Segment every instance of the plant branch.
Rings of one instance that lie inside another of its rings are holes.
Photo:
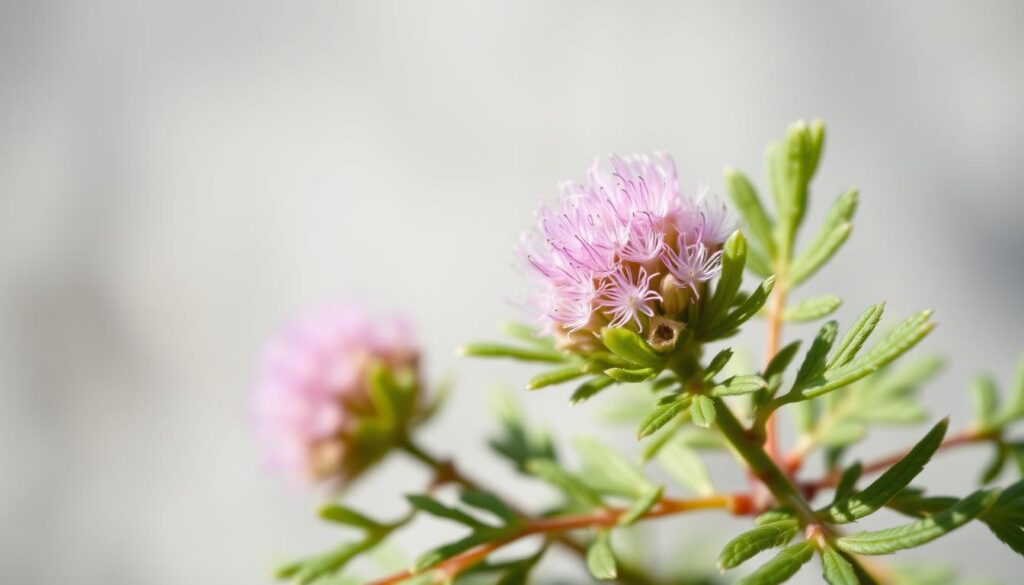
[[[968,428],[946,438],[938,447],[938,451],[947,450],[955,447],[994,440],[996,437],[990,433],[982,432],[974,428]],[[801,489],[810,496],[820,490],[835,487],[843,474],[838,471],[832,471],[817,479],[800,483]],[[884,471],[908,455],[909,449],[905,449],[870,462],[863,465],[862,474],[867,475]]]
[[[434,572],[449,578],[453,578],[480,562],[497,549],[526,537],[539,534],[559,534],[569,531],[587,528],[605,528],[615,526],[622,515],[629,511],[624,508],[606,508],[595,512],[560,517],[530,519],[523,527],[512,533],[448,559],[434,567],[419,572],[410,569],[373,581],[368,585],[392,585],[410,577],[427,572]],[[749,496],[745,494],[724,494],[692,499],[663,498],[641,518],[648,519],[707,509],[724,509],[736,515],[751,514],[752,508]]]

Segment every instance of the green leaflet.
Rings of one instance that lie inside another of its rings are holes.
[[[948,419],[943,419],[930,430],[910,451],[906,456],[890,468],[861,492],[848,498],[838,501],[821,513],[825,520],[837,523],[848,523],[873,513],[882,507],[907,486],[923,469],[941,443],[948,427]]]
[[[838,333],[838,323],[830,320],[821,327],[798,370],[794,384],[795,388],[817,377],[825,370],[826,360]]]
[[[616,355],[636,365],[659,370],[663,367],[664,359],[660,356],[636,333],[626,328],[617,327],[615,328],[605,328],[602,333],[602,341],[608,349]]]
[[[935,324],[930,321],[931,311],[923,311],[910,317],[864,354],[845,365],[826,372],[812,381],[802,383],[798,389],[804,398],[813,398],[850,384],[874,372],[891,362],[914,346],[934,328]]]
[[[701,333],[700,336],[705,342],[729,336],[742,324],[757,314],[766,302],[774,285],[775,277],[771,276],[763,281],[743,302],[740,306],[729,313],[722,319]]]
[[[480,490],[472,490],[468,489],[462,491],[460,495],[460,500],[465,504],[472,507],[489,512],[502,520],[505,525],[517,522],[519,520],[518,516],[502,499],[491,493]]]
[[[280,567],[275,573],[275,577],[279,579],[290,579],[301,585],[307,585],[323,577],[333,574],[342,569],[355,557],[377,545],[379,541],[377,538],[367,538],[362,541],[344,544],[330,551]]]
[[[826,369],[831,369],[843,366],[850,362],[857,354],[863,346],[867,339],[877,326],[884,312],[885,304],[881,303],[869,307],[864,313],[863,312],[849,329],[833,353],[827,364]]]
[[[658,375],[659,371],[649,368],[630,369],[618,368],[609,368],[603,372],[616,381],[624,383],[638,383],[647,381],[652,379]]]
[[[785,545],[792,540],[799,530],[799,523],[794,517],[780,520],[760,525],[736,537],[725,545],[719,556],[718,563],[719,568],[724,570],[736,567],[762,551]]]
[[[536,390],[549,386],[559,384],[576,379],[588,373],[589,367],[582,365],[574,365],[541,373],[530,379],[526,386],[526,390]]]
[[[666,424],[672,421],[690,405],[692,399],[690,395],[683,394],[677,396],[669,396],[670,400],[663,403],[659,403],[645,418],[640,425],[637,434],[638,439],[642,439],[660,429]]]
[[[999,495],[998,491],[980,490],[941,512],[907,525],[878,531],[860,532],[853,535],[840,538],[836,541],[839,548],[848,553],[871,555],[887,554],[900,550],[916,547],[931,541],[959,527],[979,515],[994,502]]]
[[[706,382],[711,380],[716,375],[726,366],[733,356],[733,352],[731,348],[725,348],[715,355],[704,370],[703,379]]]
[[[574,445],[581,458],[582,464],[581,478],[592,489],[599,493],[634,498],[642,497],[652,486],[635,467],[620,454],[601,442],[584,437],[579,437],[574,440]]]
[[[769,217],[753,185],[745,175],[733,168],[727,166],[724,170],[726,186],[732,201],[748,227],[750,233],[761,247],[772,257],[775,253],[775,246],[772,236],[773,222]]]
[[[487,342],[481,342],[464,345],[459,349],[459,353],[464,356],[478,357],[509,358],[524,361],[555,363],[561,363],[568,360],[569,356],[556,350],[541,348],[526,348]]]
[[[716,411],[714,403],[711,398],[704,395],[696,395],[690,404],[689,411],[693,423],[701,427],[706,428],[713,424],[716,418]]]
[[[860,581],[857,577],[852,565],[840,552],[830,547],[826,547],[820,551],[822,559],[823,571],[823,576],[826,582],[830,585],[859,585]]]
[[[685,440],[680,437],[670,441],[661,449],[656,458],[659,465],[674,481],[688,488],[698,495],[711,495],[714,490],[707,467],[695,451],[686,445]]]
[[[863,470],[861,463],[857,462],[845,470],[841,476],[835,490],[833,501],[835,503],[845,500],[851,496],[858,480],[862,474]]]
[[[834,295],[823,295],[823,296],[808,298],[791,307],[787,308],[782,314],[783,321],[797,323],[813,321],[826,316],[836,311],[842,305],[842,300],[838,297]]]
[[[789,546],[784,549],[775,557],[760,567],[754,572],[738,581],[736,585],[776,585],[784,582],[797,573],[802,565],[806,563],[813,557],[815,548],[808,542],[801,542]]]
[[[416,559],[414,565],[414,569],[418,571],[424,570],[434,566],[456,555],[466,551],[474,547],[487,542],[495,538],[494,534],[490,532],[474,532],[468,536],[457,541],[452,542],[433,549],[426,552]]]
[[[972,387],[972,398],[975,416],[974,424],[980,429],[988,430],[999,426],[996,418],[999,405],[999,397],[995,382],[990,376],[980,376],[974,379]]]
[[[984,512],[981,518],[997,538],[1019,554],[1024,555],[1024,481],[1020,481],[1003,490],[991,508]]]
[[[614,384],[615,380],[607,375],[600,375],[584,382],[575,390],[570,399],[570,404],[577,404],[585,401],[592,397],[606,388]]]
[[[721,384],[714,387],[711,391],[711,396],[726,396],[748,394],[763,389],[767,386],[767,382],[761,377],[757,375],[746,375],[744,376],[733,376]]]
[[[652,509],[660,500],[664,491],[664,486],[657,486],[648,490],[648,492],[636,500],[624,514],[619,518],[617,523],[621,526],[629,526],[635,523]]]
[[[475,529],[488,529],[492,527],[482,522],[478,519],[463,511],[446,505],[432,497],[424,495],[412,494],[406,496],[406,499],[416,508],[434,516],[454,521]]]
[[[383,524],[369,518],[361,513],[346,506],[336,503],[329,503],[320,508],[319,512],[319,516],[323,519],[329,522],[351,526],[367,531],[378,531],[384,528]]]
[[[586,484],[566,471],[559,465],[553,461],[546,459],[535,459],[527,462],[526,468],[529,473],[549,483],[564,493],[572,500],[591,508],[601,507],[603,503],[599,495]]]
[[[844,193],[835,201],[818,232],[793,262],[790,271],[790,281],[794,287],[803,282],[815,273],[831,259],[848,238],[852,230],[851,220],[856,210],[858,195],[856,189]]]
[[[712,296],[705,301],[702,311],[701,319],[710,323],[717,323],[731,305],[737,294],[742,281],[747,252],[747,244],[746,240],[741,232],[735,231],[725,243],[722,250],[722,268]]]
[[[598,531],[597,537],[591,546],[587,549],[586,562],[589,571],[594,578],[600,580],[611,580],[617,578],[617,570],[615,558],[611,547],[609,534],[606,530]]]

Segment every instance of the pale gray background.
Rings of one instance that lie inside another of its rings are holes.
[[[243,409],[260,342],[294,310],[340,295],[360,295],[377,308],[406,307],[418,325],[433,374],[458,371],[460,382],[451,406],[424,439],[439,452],[459,451],[469,467],[498,483],[512,476],[485,455],[486,393],[499,382],[518,389],[528,369],[455,359],[452,349],[465,340],[491,336],[495,322],[518,315],[510,303],[522,290],[509,253],[539,197],[551,197],[557,180],[581,176],[593,155],[661,149],[674,153],[688,188],[702,180],[721,190],[720,166],[733,163],[760,179],[762,147],[796,117],[824,117],[831,130],[812,220],[840,189],[859,185],[864,195],[855,235],[836,262],[805,292],[841,292],[844,322],[868,303],[888,299],[893,316],[931,305],[941,324],[926,349],[958,354],[956,363],[927,395],[936,413],[952,412],[954,428],[968,423],[966,386],[973,371],[989,369],[1005,380],[1024,342],[1020,309],[1024,245],[1020,174],[1024,151],[1024,7],[1019,2],[785,3],[561,2],[207,2],[4,2],[0,16],[0,577],[3,583],[151,584],[262,583],[273,560],[325,546],[338,534],[312,519],[316,497],[295,491],[261,469]],[[1024,564],[977,525],[906,556],[948,561],[971,575],[1001,576],[1010,584]],[[353,499],[384,511],[397,509],[399,493],[419,487],[426,475],[397,457],[372,481],[357,486]],[[589,425],[600,406],[568,408],[565,389],[530,396],[528,407],[565,437]],[[941,458],[923,479],[965,493],[987,453],[979,449]],[[658,545],[683,557],[698,537],[715,549],[733,527],[713,515],[685,520],[688,532]],[[439,537],[432,526],[420,526],[403,541],[413,553]],[[883,452],[913,434],[876,434],[863,452]],[[760,330],[745,338],[759,359]],[[805,583],[818,582],[817,567],[800,574]]]

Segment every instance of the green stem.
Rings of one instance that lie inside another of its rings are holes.
[[[723,435],[740,458],[744,460],[752,472],[767,488],[781,505],[791,507],[805,523],[817,523],[813,510],[787,476],[764,450],[760,441],[742,425],[725,402],[720,398],[715,398],[716,422]]]

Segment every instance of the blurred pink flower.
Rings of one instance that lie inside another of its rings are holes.
[[[297,319],[269,343],[260,367],[254,392],[253,413],[258,432],[271,465],[285,472],[295,480],[337,479],[343,481],[358,471],[366,461],[354,461],[351,452],[358,418],[373,411],[368,375],[372,364],[377,363],[393,369],[415,369],[418,355],[412,331],[407,321],[400,317],[376,318],[356,304],[338,303],[309,313]]]

